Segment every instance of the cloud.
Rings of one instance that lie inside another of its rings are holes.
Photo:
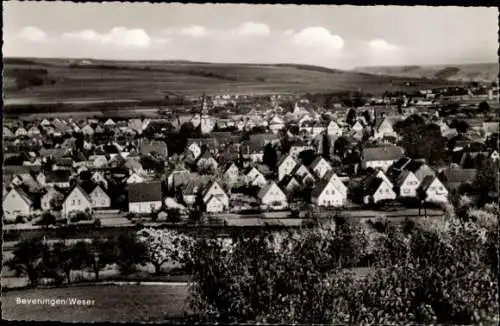
[[[342,49],[344,45],[343,39],[338,35],[333,35],[330,31],[323,27],[308,27],[299,32],[292,35],[293,42],[298,45],[313,48],[322,49],[330,51],[337,51]]]
[[[282,33],[286,36],[290,36],[294,34],[294,31],[291,29],[289,29],[285,31]]]
[[[19,34],[20,37],[26,40],[34,42],[43,42],[47,40],[48,38],[47,34],[44,31],[37,27],[31,26],[27,26],[22,29]]]
[[[150,46],[152,40],[148,34],[142,29],[128,29],[124,27],[114,27],[107,33],[102,33],[102,34],[92,30],[84,30],[77,32],[63,34],[61,38],[68,40],[80,40],[100,43],[106,45],[112,45],[124,47],[131,47],[146,48]]]
[[[394,51],[399,49],[399,47],[393,44],[388,43],[388,42],[383,39],[374,39],[368,43],[369,47],[375,50],[382,51]]]
[[[203,37],[208,35],[212,33],[212,32],[208,30],[205,26],[196,25],[192,25],[194,26],[179,29],[179,34],[185,35],[193,37]]]
[[[268,35],[272,32],[271,31],[268,25],[264,23],[246,22],[242,24],[236,29],[236,34],[244,36],[264,36]]]

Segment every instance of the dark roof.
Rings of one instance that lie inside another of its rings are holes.
[[[160,182],[151,182],[149,183],[136,183],[128,185],[128,192],[129,202],[133,203],[137,202],[141,202],[162,201],[162,190]]]
[[[6,165],[4,166],[3,167],[3,173],[4,175],[11,174],[19,174],[28,173],[32,172],[37,173],[41,171],[41,167],[40,166],[18,165]]]
[[[364,189],[365,194],[367,194],[371,195],[375,193],[380,186],[383,181],[383,179],[375,176],[371,176],[366,179],[365,178]]]
[[[325,187],[329,184],[330,180],[325,178],[318,181],[311,194],[311,197],[319,197],[323,191]]]
[[[419,187],[420,188],[424,190],[424,191],[427,190],[430,185],[431,185],[435,178],[436,177],[432,176],[428,175],[430,176],[426,176],[422,181]]]
[[[46,182],[49,183],[56,183],[69,182],[71,175],[71,170],[64,169],[60,169],[58,170],[48,171],[46,174]]]
[[[363,159],[366,161],[375,161],[379,160],[383,161],[396,160],[400,159],[403,155],[403,151],[401,147],[397,146],[384,146],[380,147],[363,148]]]
[[[458,166],[453,166],[442,170],[439,176],[442,181],[449,184],[455,183],[459,184],[469,182],[473,182],[477,173],[477,169],[464,169]]]

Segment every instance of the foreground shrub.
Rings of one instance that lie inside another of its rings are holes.
[[[265,233],[252,237],[241,236],[232,240],[201,240],[196,243],[193,253],[193,265],[192,308],[207,322],[246,322],[352,324],[385,324],[422,323],[461,324],[494,323],[498,321],[497,272],[494,267],[494,253],[498,253],[498,244],[490,231],[475,223],[466,223],[453,218],[435,224],[435,228],[429,228],[429,224],[415,226],[408,234],[390,224],[377,242],[375,250],[377,265],[366,277],[356,277],[356,255],[364,250],[364,234],[348,223],[332,223],[315,228],[296,232]]]

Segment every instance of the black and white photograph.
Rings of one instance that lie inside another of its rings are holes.
[[[2,214],[1,320],[23,321],[197,324],[394,325],[499,325],[498,261],[499,249],[499,11],[497,7],[361,5],[27,1],[3,1]]]

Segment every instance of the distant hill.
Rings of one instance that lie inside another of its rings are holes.
[[[252,64],[206,63],[183,61],[121,61],[86,59],[4,58],[4,96],[6,105],[55,102],[79,102],[83,103],[134,100],[158,100],[168,96],[200,96],[203,92],[208,95],[227,94],[257,94],[290,93],[294,94],[338,92],[360,90],[366,93],[380,94],[386,91],[413,91],[422,87],[446,86],[454,83],[445,80],[399,77],[376,75],[355,71],[347,71],[309,65],[287,64]]]
[[[481,63],[479,64],[447,65],[403,66],[390,66],[358,67],[352,70],[354,71],[380,75],[384,75],[411,78],[420,78],[439,79],[453,81],[463,81],[492,82],[498,79],[499,67],[498,63]]]

